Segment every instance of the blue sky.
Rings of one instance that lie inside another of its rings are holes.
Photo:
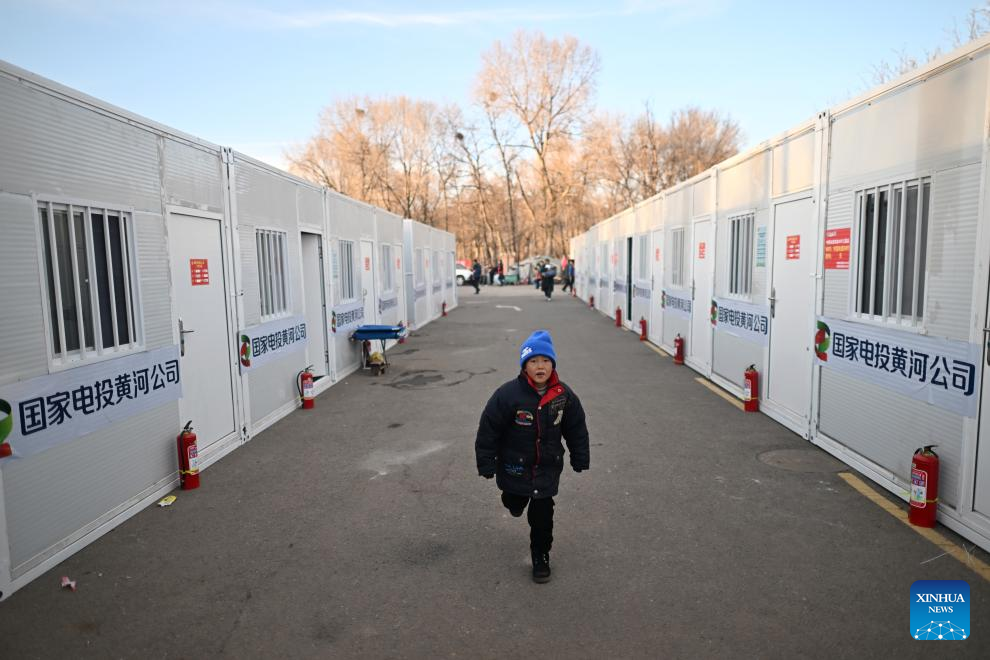
[[[742,125],[745,144],[755,144],[871,86],[872,66],[903,51],[917,55],[948,42],[947,31],[982,0],[925,0],[815,3],[737,0],[522,1],[442,2],[263,0],[0,0],[0,58],[175,128],[277,164],[285,147],[303,142],[315,132],[319,111],[335,99],[356,95],[399,95],[467,106],[482,53],[497,39],[508,39],[516,29],[539,29],[551,36],[573,35],[596,50],[602,59],[596,107],[611,112],[638,113],[647,101],[660,117],[688,104],[728,113]]]

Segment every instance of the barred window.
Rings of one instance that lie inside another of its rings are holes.
[[[730,218],[730,253],[729,276],[729,293],[735,295],[748,296],[752,289],[753,251],[754,214],[751,213]]]
[[[354,265],[354,242],[351,241],[339,240],[341,259],[341,290],[340,292],[342,301],[351,301],[355,299]]]
[[[285,314],[289,309],[287,277],[288,273],[286,247],[286,232],[263,229],[256,229],[256,242],[262,319],[265,320]]]
[[[59,361],[80,361],[137,347],[141,338],[140,317],[135,283],[137,270],[131,213],[118,209],[42,201],[38,207],[43,247],[51,340],[50,349],[52,357]]]
[[[382,290],[385,292],[391,292],[394,288],[394,274],[392,264],[392,245],[383,244],[381,247],[381,270]]]
[[[416,248],[414,252],[414,284],[417,286],[422,286],[425,282],[424,253],[423,248]]]
[[[855,293],[855,313],[873,319],[912,325],[921,324],[925,289],[927,240],[931,186],[930,178],[919,178],[861,190],[856,193],[857,225],[855,231],[857,246]]]
[[[684,228],[677,228],[671,230],[671,246],[670,255],[671,277],[671,285],[680,287],[684,286],[685,277],[684,266]]]
[[[638,238],[638,251],[639,255],[638,260],[638,280],[647,280],[649,276],[650,259],[649,258],[649,243],[647,234]]]

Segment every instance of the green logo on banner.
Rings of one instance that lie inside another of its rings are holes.
[[[246,335],[241,335],[240,337],[241,343],[239,351],[240,364],[248,369],[251,365],[251,349],[250,338]]]
[[[12,407],[7,401],[0,399],[0,413],[3,417],[0,421],[0,443],[5,442],[13,427],[13,420]]]
[[[828,350],[830,346],[830,337],[831,333],[828,325],[822,321],[818,321],[815,337],[815,349],[816,357],[822,361],[828,361]]]

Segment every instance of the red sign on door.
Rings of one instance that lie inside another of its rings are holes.
[[[824,269],[849,270],[850,240],[851,228],[842,228],[838,229],[827,230],[825,235],[824,252]]]
[[[370,257],[365,257],[364,260],[364,268],[366,271],[370,271]]]
[[[786,260],[795,260],[800,258],[800,235],[790,235],[786,237]]]
[[[658,263],[660,260],[660,249],[659,247],[655,249],[655,259]]]
[[[209,279],[208,260],[206,259],[190,259],[191,286],[209,285],[210,283]]]
[[[397,258],[396,261],[396,269],[401,269],[401,262],[399,258]]]
[[[698,259],[701,260],[705,259],[706,249],[706,242],[698,242]]]

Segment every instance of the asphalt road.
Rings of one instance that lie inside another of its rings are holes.
[[[173,507],[147,509],[0,604],[0,658],[200,658],[205,657],[420,658],[695,658],[990,657],[990,584],[853,490],[838,475],[846,467],[763,415],[744,414],[696,382],[694,371],[674,365],[575,299],[558,296],[548,305],[532,287],[483,288],[480,296],[463,287],[460,307],[390,353],[394,367],[382,378],[357,372],[319,397],[313,411],[297,411],[203,473],[201,489],[182,493]],[[495,484],[477,476],[472,445],[480,411],[494,388],[517,374],[517,346],[533,329],[553,332],[561,378],[578,392],[587,411],[592,440],[590,472],[565,471],[557,499],[552,582],[539,586],[530,580],[527,525],[501,508]],[[963,579],[971,586],[972,638],[937,649],[909,637],[910,586],[918,579]],[[77,592],[58,589],[61,574],[78,580]]]

